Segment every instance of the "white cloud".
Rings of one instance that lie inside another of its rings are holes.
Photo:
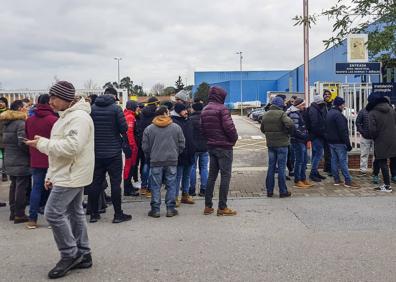
[[[102,86],[107,81],[115,81],[117,77],[115,56],[121,56],[121,76],[129,75],[136,84],[144,83],[145,88],[150,89],[153,84],[160,82],[166,85],[173,85],[179,75],[189,83],[193,83],[193,71],[198,70],[236,70],[239,66],[239,60],[235,52],[240,50],[244,52],[244,69],[260,70],[267,69],[291,69],[301,64],[303,56],[302,35],[302,27],[293,27],[292,17],[302,12],[302,1],[288,0],[269,0],[265,1],[253,0],[190,0],[186,1],[166,0],[151,1],[143,0],[118,0],[114,1],[94,0],[46,0],[24,1],[3,1],[0,16],[0,81],[3,87],[8,89],[29,88],[45,88],[50,85],[54,75],[71,81],[78,87],[83,87],[84,82],[90,79]],[[316,55],[324,49],[322,40],[328,38],[331,33],[330,24],[323,18],[311,31],[311,56]],[[330,6],[334,1],[317,0],[311,4],[311,12],[318,12],[322,9]]]

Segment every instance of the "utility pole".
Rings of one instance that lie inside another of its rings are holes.
[[[310,24],[309,21],[309,17],[308,0],[303,0],[303,6],[304,28],[304,99],[307,105],[309,105],[309,53],[309,28]]]
[[[240,98],[241,116],[243,116],[243,89],[242,85],[243,81],[242,70],[242,63],[243,55],[242,57],[243,52],[241,51],[235,53],[238,54],[240,58]]]
[[[115,57],[114,60],[117,60],[118,76],[118,87],[120,87],[120,60],[122,60],[122,58],[120,57]]]

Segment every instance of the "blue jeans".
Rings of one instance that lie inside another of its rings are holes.
[[[32,175],[33,181],[32,190],[30,196],[30,203],[29,218],[30,220],[37,221],[38,216],[38,212],[40,207],[41,200],[45,190],[44,186],[46,173],[47,173],[47,169],[43,168],[32,168]]]
[[[345,183],[349,184],[352,180],[350,173],[349,175],[348,164],[348,159],[347,146],[344,144],[329,144],[331,152],[331,166],[332,174],[334,178],[335,182],[340,182],[339,171],[340,168],[345,180]]]
[[[306,172],[307,158],[307,149],[305,144],[301,143],[293,143],[292,146],[295,158],[295,164],[294,171],[295,175],[294,176],[294,180],[295,182],[302,181],[306,180],[306,175],[305,170]]]
[[[189,193],[192,194],[196,191],[196,173],[197,161],[198,163],[199,170],[200,176],[200,180],[201,184],[200,187],[200,191],[201,193],[205,193],[208,177],[209,154],[208,152],[207,152],[199,152],[195,153],[195,161],[192,167],[191,171],[190,182],[190,186]]]
[[[288,147],[268,147],[268,153],[269,159],[268,170],[266,180],[266,185],[267,193],[273,193],[274,188],[275,184],[275,168],[278,167],[278,176],[279,194],[285,194],[288,192],[286,184],[286,177],[285,173],[287,160],[288,151]]]
[[[144,163],[142,172],[141,181],[141,187],[144,188],[150,188],[150,164],[148,163]]]
[[[190,178],[191,173],[192,165],[188,165],[186,166],[177,166],[177,186],[176,197],[178,197],[180,188],[181,187],[183,195],[184,194],[189,194]]]
[[[163,182],[163,179],[165,179],[166,190],[165,201],[166,206],[169,211],[175,209],[176,203],[175,204],[177,185],[176,179],[177,173],[177,166],[168,166],[166,167],[151,167],[150,174],[150,187],[152,195],[150,204],[153,211],[158,212],[160,211],[161,199],[161,186]]]
[[[319,164],[323,156],[324,150],[324,142],[323,140],[319,138],[316,138],[312,140],[312,161],[311,172],[310,174],[314,176],[320,173],[318,171]]]

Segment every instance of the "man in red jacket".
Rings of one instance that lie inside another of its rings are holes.
[[[221,175],[219,198],[219,203],[217,213],[218,216],[225,215],[229,216],[236,215],[236,211],[232,210],[227,207],[227,198],[231,177],[233,157],[233,147],[238,139],[238,135],[234,123],[228,110],[224,105],[225,99],[227,94],[225,90],[216,86],[212,86],[209,92],[209,103],[203,110],[201,116],[201,133],[207,138],[207,142],[210,158],[209,176],[205,193],[205,207],[204,214],[208,215],[214,212],[212,198],[215,183],[219,170]]]
[[[133,168],[136,164],[137,161],[138,149],[135,137],[136,123],[136,110],[138,106],[137,102],[133,101],[128,101],[126,105],[126,109],[124,111],[125,118],[128,126],[127,136],[128,136],[129,145],[131,149],[132,154],[130,158],[126,158],[125,160],[123,177],[124,183],[124,196],[139,196],[139,193],[135,189],[131,182],[133,174]]]
[[[32,229],[37,228],[37,221],[40,204],[45,192],[44,184],[47,171],[49,165],[48,160],[48,156],[40,152],[35,147],[29,147],[30,153],[30,162],[32,170],[33,184],[30,196],[30,200],[29,221],[26,226],[27,228]],[[58,118],[49,104],[49,94],[39,95],[37,106],[32,116],[27,119],[25,128],[27,140],[33,140],[36,135],[49,138],[53,126]]]

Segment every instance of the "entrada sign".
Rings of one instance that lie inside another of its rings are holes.
[[[377,62],[374,62],[370,63],[336,63],[336,74],[347,74],[345,75],[352,74],[362,74],[360,75],[380,74],[381,72],[381,64]]]

